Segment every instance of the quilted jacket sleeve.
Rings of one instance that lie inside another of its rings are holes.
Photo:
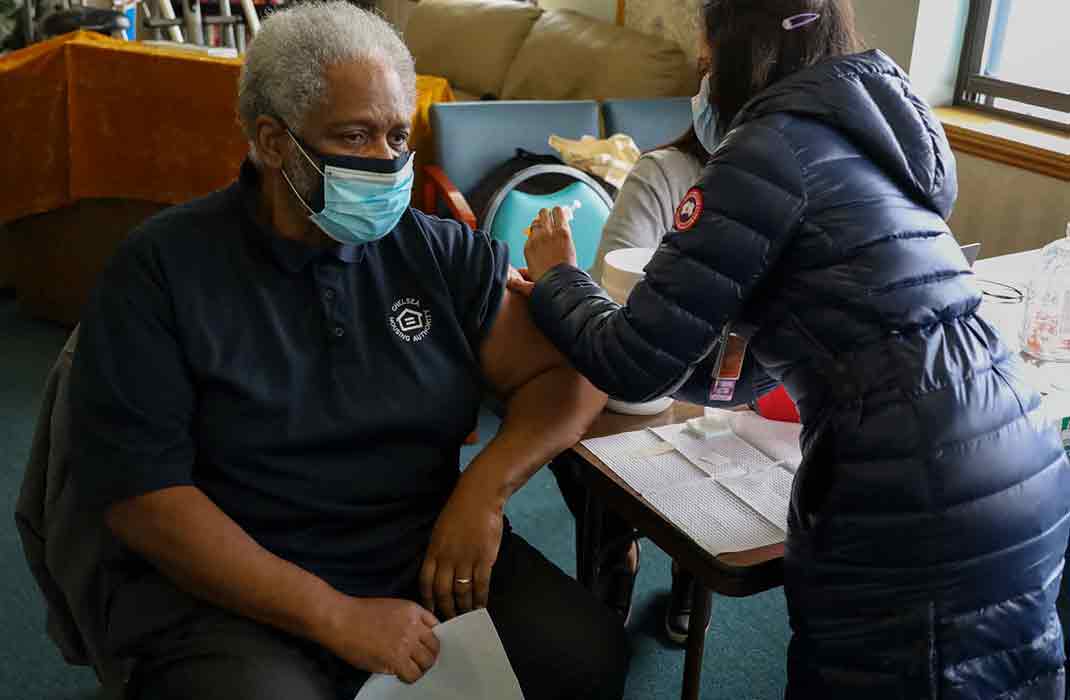
[[[757,121],[730,133],[707,166],[697,189],[701,198],[692,227],[667,234],[647,268],[645,279],[637,285],[625,306],[616,305],[584,272],[570,266],[557,266],[539,281],[532,298],[532,312],[538,326],[569,358],[573,365],[603,391],[624,401],[645,401],[678,391],[714,349],[725,324],[737,319],[759,283],[763,282],[801,222],[806,205],[803,173],[792,147],[777,130]]]

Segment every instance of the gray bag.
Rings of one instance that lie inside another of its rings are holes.
[[[129,663],[108,654],[104,643],[106,630],[104,590],[100,562],[119,545],[100,517],[80,504],[68,469],[70,424],[69,378],[78,332],[77,327],[66,343],[49,375],[15,512],[16,523],[28,564],[45,598],[47,609],[47,632],[69,664],[92,666],[105,689],[120,690],[129,674]]]

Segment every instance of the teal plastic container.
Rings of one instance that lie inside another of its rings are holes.
[[[505,195],[490,222],[487,232],[492,238],[508,244],[510,253],[510,263],[517,268],[525,267],[524,250],[528,230],[541,209],[556,207],[573,207],[571,226],[577,254],[577,262],[580,269],[588,270],[593,266],[603,228],[610,212],[610,206],[603,195],[583,181],[577,181],[552,194],[527,194],[514,189]]]

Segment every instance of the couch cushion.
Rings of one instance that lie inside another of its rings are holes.
[[[500,97],[507,70],[542,11],[536,7],[513,0],[422,0],[413,10],[405,30],[405,39],[415,59],[417,72],[446,77],[455,89],[479,96],[490,94]]]
[[[687,95],[694,72],[689,66],[684,52],[675,43],[590,18],[572,11],[547,11],[540,18],[522,46],[507,75],[502,93],[502,99],[593,99],[655,97]]]
[[[459,102],[480,101],[483,96],[473,93],[471,93],[459,88],[453,88],[454,101]]]

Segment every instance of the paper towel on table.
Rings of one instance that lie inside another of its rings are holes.
[[[650,503],[668,519],[708,552],[715,556],[728,552],[738,552],[783,542],[786,536],[785,531],[775,526],[756,511],[743,505],[737,497],[715,480],[707,478],[695,482],[683,483],[647,496]]]
[[[769,420],[751,411],[737,411],[732,413],[730,421],[735,434],[776,461],[785,463],[791,471],[795,471],[802,459],[800,443],[801,424]]]
[[[785,532],[787,531],[787,520],[794,475],[780,464],[771,468],[751,473],[740,477],[726,478],[720,480],[721,485],[738,497],[767,520]]]
[[[365,683],[354,700],[523,700],[523,694],[489,614],[482,609],[465,614],[435,627],[434,632],[440,643],[440,653],[434,666],[416,683],[407,686],[393,675],[375,674]]]
[[[698,468],[652,431],[642,430],[586,440],[581,443],[586,447],[624,481],[641,494],[645,495],[678,484],[704,478],[708,475]]]
[[[698,437],[686,429],[686,425],[679,424],[654,428],[653,432],[672,445],[689,461],[715,479],[737,476],[773,466],[777,460],[771,458],[736,435],[730,429],[707,438]]]

